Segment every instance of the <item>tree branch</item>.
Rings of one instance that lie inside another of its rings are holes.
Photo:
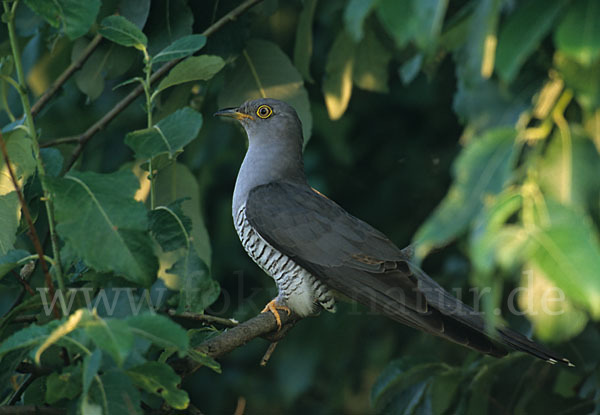
[[[29,234],[40,261],[45,279],[46,286],[48,287],[52,299],[55,291],[52,280],[40,240],[35,227],[28,207],[11,164],[7,148],[2,134],[0,131],[0,149],[10,177],[19,201],[29,229]],[[60,318],[57,307],[53,306],[53,311],[56,318]]]
[[[210,315],[204,314],[198,314],[186,312],[181,313],[177,313],[175,309],[169,309],[167,312],[170,317],[175,318],[179,318],[189,320],[196,321],[209,324],[216,324],[221,325],[227,327],[235,327],[240,323],[233,319],[229,319]]]
[[[103,37],[98,34],[92,40],[78,57],[75,61],[73,61],[44,93],[31,108],[31,112],[33,116],[37,115],[68,79],[78,70],[79,70],[99,45]]]
[[[282,325],[281,330],[277,331],[277,325],[274,315],[270,313],[261,313],[245,322],[227,330],[216,336],[207,340],[198,346],[196,350],[213,358],[218,358],[244,345],[250,341],[258,337],[263,337],[272,342],[276,342],[280,340],[287,334],[289,330],[295,326],[301,318],[293,314],[289,316],[285,313],[280,313]],[[188,376],[203,365],[189,358],[182,358],[171,362],[171,365],[178,374],[183,377]]]
[[[143,87],[139,85],[119,102],[106,114],[77,138],[78,145],[73,151],[69,160],[66,164],[66,171],[70,170],[83,151],[86,146],[93,136],[107,126],[112,120],[135,100],[143,91]],[[248,9],[264,0],[247,0],[232,10],[200,34],[208,37],[216,32],[228,23],[235,20]],[[182,59],[178,59],[169,62],[158,69],[151,77],[151,83],[154,83],[161,78]]]

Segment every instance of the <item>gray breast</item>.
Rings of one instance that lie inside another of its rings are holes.
[[[265,240],[252,227],[246,217],[246,208],[243,204],[234,216],[234,224],[242,245],[250,257],[270,276],[275,280],[279,291],[278,302],[287,306],[300,316],[307,316],[318,311],[319,306],[331,312],[335,312],[335,301],[328,287],[303,268],[294,262],[291,258],[277,250]]]

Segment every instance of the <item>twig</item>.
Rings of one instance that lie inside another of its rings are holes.
[[[172,309],[168,309],[168,313],[170,317],[186,319],[211,324],[216,324],[231,328],[236,326],[240,323],[232,319],[223,318],[215,316],[203,314],[198,314],[187,312],[177,314],[176,310]]]
[[[197,351],[204,353],[213,358],[217,358],[226,354],[258,337],[263,337],[272,342],[276,342],[282,339],[287,333],[301,319],[293,313],[290,317],[285,313],[280,314],[282,325],[281,330],[277,331],[277,323],[274,317],[271,313],[261,313],[241,324],[205,341],[196,348]],[[189,375],[199,368],[201,364],[189,358],[185,358],[176,360],[170,363],[174,370],[183,377]]]
[[[36,230],[26,202],[22,193],[14,172],[12,167],[4,139],[2,134],[0,131],[0,145],[4,161],[6,165],[12,182],[16,192],[24,215],[29,228],[29,234],[32,241],[41,264],[45,279],[51,298],[54,298],[55,289],[51,278],[46,260],[44,255],[42,246]],[[53,306],[53,311],[56,318],[60,318],[57,308]]]
[[[31,112],[33,116],[37,115],[62,86],[76,71],[80,69],[87,60],[99,45],[103,37],[98,34],[92,40],[74,62],[72,62],[54,82],[44,93],[31,108]]]
[[[271,342],[269,346],[262,359],[261,358],[260,366],[265,367],[270,359],[278,343],[279,342]]]
[[[106,127],[112,120],[135,100],[144,91],[143,86],[139,85],[119,102],[106,114],[77,138],[78,145],[73,151],[69,160],[66,164],[66,171],[70,170],[83,151],[86,146],[93,136]],[[209,37],[229,22],[233,21],[247,10],[257,4],[264,0],[247,0],[228,13],[204,31],[202,35]],[[183,59],[177,59],[167,63],[159,68],[152,76],[150,81],[153,83],[164,76],[167,72]]]

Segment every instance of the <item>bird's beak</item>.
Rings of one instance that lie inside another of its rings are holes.
[[[248,119],[253,120],[254,118],[250,115],[240,112],[238,108],[226,108],[220,110],[213,114],[215,116],[221,116],[234,118],[238,120]]]

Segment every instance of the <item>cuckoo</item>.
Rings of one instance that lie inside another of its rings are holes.
[[[279,310],[291,311],[301,316],[309,316],[323,310],[335,312],[334,293],[339,293],[401,323],[496,357],[502,357],[511,349],[523,351],[552,363],[560,362],[571,365],[569,361],[507,327],[497,327],[492,331],[486,329],[484,317],[446,291],[411,261],[411,251],[400,249],[382,233],[347,212],[334,202],[310,187],[305,176],[303,160],[303,139],[301,123],[294,108],[286,103],[275,99],[250,100],[239,107],[220,110],[214,115],[234,118],[239,121],[247,133],[249,145],[237,177],[233,196],[232,211],[235,229],[246,252],[277,283],[278,295],[262,311],[271,311],[281,326]]]

